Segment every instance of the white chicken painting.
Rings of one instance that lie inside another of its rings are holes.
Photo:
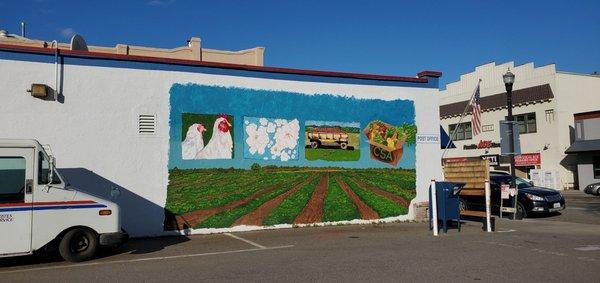
[[[205,159],[233,159],[233,145],[231,116],[224,114],[214,115],[192,114],[187,114],[199,117],[204,122],[208,121],[212,122],[214,118],[212,130],[205,128],[204,124],[200,122],[191,124],[187,129],[186,136],[181,145],[182,151],[182,159],[192,160]],[[209,140],[205,144],[205,132],[211,135]]]

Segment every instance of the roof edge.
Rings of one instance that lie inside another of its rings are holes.
[[[426,71],[428,70],[420,72],[417,75],[418,78],[427,77],[429,77],[438,78],[442,76],[442,72],[434,71]]]
[[[117,54],[112,54],[100,52],[85,51],[62,49],[58,49],[60,55],[65,56],[102,59],[156,63],[195,66],[213,68],[219,68],[263,72],[280,73],[301,75],[348,78],[357,79],[387,81],[392,81],[418,83],[427,83],[430,81],[425,77],[409,77],[357,73],[324,71],[275,67],[271,67],[224,63],[181,59],[165,58],[148,56]],[[6,44],[0,44],[0,51],[8,51],[28,53],[47,54],[54,54],[57,49],[22,46]],[[426,73],[431,77],[441,76],[441,72],[426,71],[421,73]]]

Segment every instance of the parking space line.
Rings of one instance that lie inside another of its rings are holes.
[[[244,242],[254,246],[261,249],[265,249],[268,248],[264,246],[252,241],[246,239],[239,236],[234,235],[230,233],[223,233],[226,235],[233,238]]]
[[[269,250],[290,248],[295,245],[286,245],[284,246],[267,247],[259,248],[245,249],[225,251],[218,252],[214,252],[191,254],[158,257],[142,258],[127,260],[123,260],[105,261],[85,263],[64,265],[32,268],[16,269],[12,270],[0,271],[0,274],[4,274],[24,272],[38,271],[51,270],[82,267],[97,266],[112,264],[116,264],[131,263],[151,261],[165,260],[187,258],[206,256],[215,255],[219,255],[239,253],[248,252]]]

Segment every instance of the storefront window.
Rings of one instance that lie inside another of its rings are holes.
[[[449,125],[449,133],[451,136],[454,135],[454,131],[456,130],[455,138],[454,139],[455,141],[472,139],[472,129],[471,122],[464,122],[466,123],[457,124],[453,124]],[[457,130],[457,125],[459,125]]]

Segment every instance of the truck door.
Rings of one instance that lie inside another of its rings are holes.
[[[0,232],[1,236],[0,249],[0,255],[6,254],[23,253],[31,252],[32,211],[33,207],[32,198],[32,194],[34,171],[34,148],[0,148]]]

